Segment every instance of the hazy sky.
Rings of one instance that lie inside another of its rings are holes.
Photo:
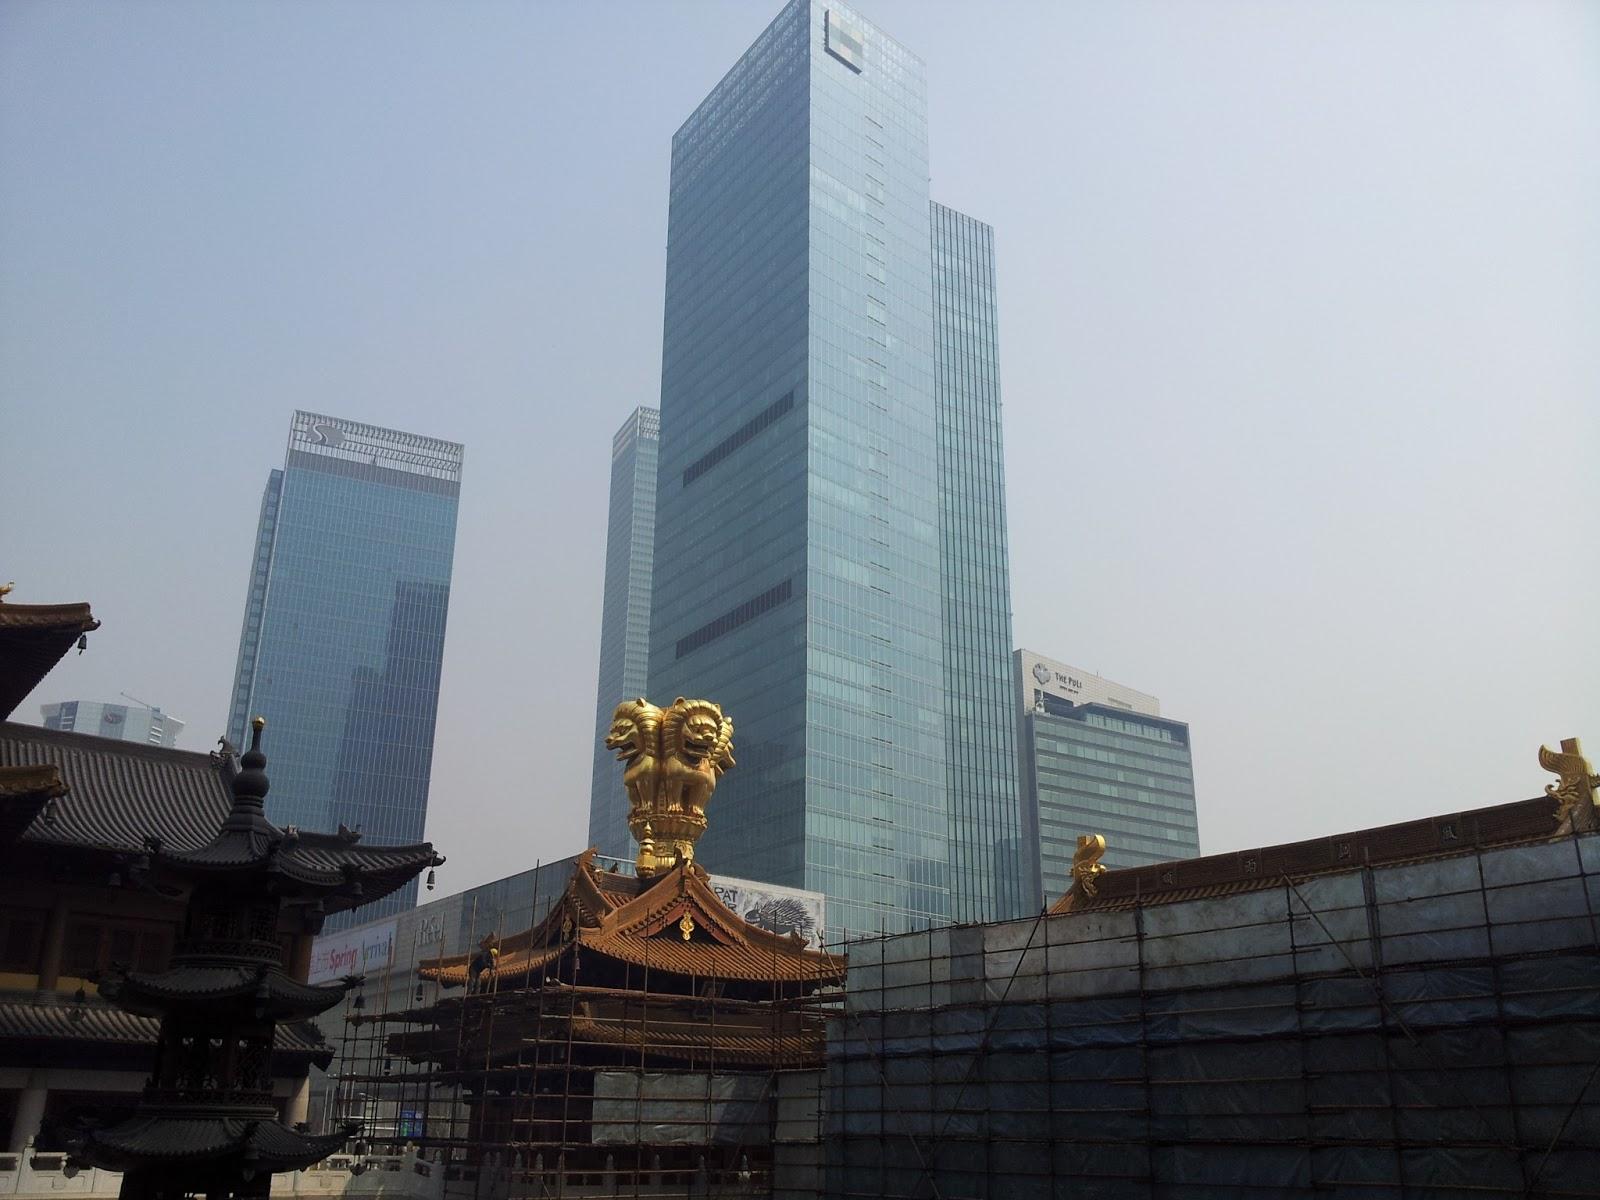
[[[860,0],[860,10],[927,61],[934,197],[996,226],[1016,642],[1160,696],[1167,714],[1192,723],[1203,848],[1209,853],[1538,795],[1537,743],[1585,733],[1600,752],[1600,79],[1600,4],[1517,2],[950,3]],[[22,602],[90,600],[105,624],[26,703],[135,694],[188,721],[183,744],[205,749],[224,726],[261,489],[297,406],[466,442],[467,450],[429,824],[448,891],[580,849],[585,841],[610,436],[634,405],[657,403],[670,135],[780,7],[761,3],[88,3],[6,0],[0,21],[0,568]]]

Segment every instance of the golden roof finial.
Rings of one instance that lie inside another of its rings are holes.
[[[665,711],[641,697],[618,704],[604,743],[624,764],[623,784],[629,799],[629,829],[640,845],[635,867],[640,876],[649,877],[676,866],[693,864],[695,844],[707,827],[706,807],[721,775],[735,764],[732,755],[733,723],[715,702],[678,697]]]
[[[0,601],[3,601],[4,597],[14,590],[14,581],[0,585]]]
[[[1107,849],[1104,835],[1094,834],[1084,834],[1079,837],[1071,871],[1074,883],[1087,898],[1095,896],[1098,889],[1098,877],[1107,870],[1099,861]]]
[[[1553,752],[1543,745],[1539,747],[1538,759],[1542,769],[1558,774],[1558,782],[1546,785],[1545,792],[1559,803],[1555,815],[1563,833],[1574,829],[1589,830],[1597,824],[1596,788],[1600,786],[1600,775],[1594,774],[1583,754],[1579,738],[1562,739],[1560,752]]]

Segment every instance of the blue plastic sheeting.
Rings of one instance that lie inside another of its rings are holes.
[[[949,978],[948,992],[986,999],[936,1007],[879,1007],[916,993],[906,985],[856,997],[831,1030],[825,1096],[826,1196],[1184,1200],[1243,1196],[1464,1198],[1600,1194],[1600,939],[1595,918],[1600,879],[1579,876],[1576,846],[1518,847],[1514,861],[1490,862],[1497,853],[1339,877],[1314,893],[1339,909],[1321,913],[1286,890],[1164,911],[1160,934],[1097,918],[1106,936],[1085,979],[1071,979],[1073,952],[1093,940],[1061,919],[952,932],[989,949],[966,957],[985,979]],[[1160,942],[1161,979],[1191,978],[1196,986],[1106,992],[1109,977],[1148,980],[1145,937]],[[919,969],[889,942],[879,960],[910,979]],[[1230,973],[1214,957],[1225,940],[1249,963]],[[1591,871],[1600,861],[1585,840],[1581,862]],[[1327,938],[1363,939],[1358,951]],[[1185,977],[1190,951],[1199,969]]]

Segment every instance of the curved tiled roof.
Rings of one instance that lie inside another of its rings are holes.
[[[46,1001],[17,999],[0,1001],[0,1041],[68,1041],[155,1047],[160,1023],[157,1018],[135,1015],[101,1003],[87,1002],[81,1005],[62,1003],[53,999]],[[274,1054],[307,1057],[326,1068],[334,1052],[318,1027],[309,1021],[280,1024],[275,1031]]]
[[[259,717],[254,720],[252,746],[237,760],[227,743],[218,759],[226,774],[231,797],[228,812],[212,836],[201,847],[172,849],[164,844],[152,848],[152,864],[167,875],[232,883],[243,871],[270,874],[272,888],[278,895],[322,903],[324,913],[349,910],[392,893],[425,869],[445,862],[429,843],[360,845],[360,834],[342,828],[335,835],[276,826],[267,818],[263,801],[271,788],[261,743],[265,720]]]
[[[260,827],[247,830],[224,830],[198,849],[169,852],[164,845],[158,859],[163,866],[190,876],[229,874],[255,865],[312,890],[336,893],[322,898],[327,912],[338,912],[374,901],[404,886],[421,871],[444,862],[429,843],[360,845],[356,836],[278,829],[259,816]]]
[[[637,1021],[630,1027],[578,1016],[571,1020],[572,1035],[576,1040],[628,1048],[647,1042],[651,1057],[682,1058],[696,1062],[768,1066],[815,1066],[823,1061],[826,1045],[825,1032],[822,1027],[791,1032],[778,1037],[759,1033],[698,1032],[690,1029],[663,1029],[652,1023],[646,1035],[639,1030]]]
[[[166,846],[177,849],[199,848],[212,838],[229,811],[229,795],[216,760],[209,755],[6,722],[0,724],[0,767],[55,766],[67,791],[67,798],[33,820],[22,839],[29,843],[122,851],[142,851],[147,834],[157,834]]]
[[[497,960],[494,973],[501,987],[524,984],[528,975],[563,955],[568,947],[564,943],[532,950],[526,947],[510,952],[503,951]],[[426,963],[418,970],[421,978],[436,981],[446,987],[464,986],[469,980],[469,958],[462,957],[433,961],[433,966]]]
[[[597,1047],[622,1051],[634,1063],[672,1062],[697,1068],[724,1066],[814,1066],[822,1064],[826,1044],[825,1025],[816,1012],[761,1002],[727,1003],[708,1008],[703,997],[654,995],[648,1002],[607,989],[552,983],[539,1005],[514,992],[482,993],[444,1000],[426,1008],[364,1019],[398,1021],[418,1028],[387,1035],[386,1052],[417,1062],[500,1064],[521,1060],[533,1043]]]
[[[276,1021],[314,1016],[336,1005],[348,989],[344,984],[314,985],[297,982],[276,969],[261,975],[253,965],[198,965],[176,961],[167,971],[113,973],[100,986],[101,995],[130,1009],[158,1015],[170,1009],[190,1005],[210,1006],[219,1001],[251,999],[259,1005],[258,1016],[269,1016]]]
[[[52,764],[0,766],[0,852],[17,842],[26,830],[52,800],[66,794],[67,789],[60,776],[59,770]]]
[[[6,603],[0,598],[0,717],[8,717],[83,634],[98,628],[99,623],[92,615],[89,604],[27,605]]]
[[[269,1119],[253,1120],[234,1117],[182,1117],[155,1113],[134,1117],[108,1129],[90,1131],[75,1150],[75,1154],[96,1167],[123,1171],[154,1163],[192,1162],[199,1166],[209,1160],[246,1159],[257,1170],[269,1173],[305,1168],[339,1150],[351,1135],[346,1131],[325,1135],[300,1134]]]
[[[205,754],[6,722],[0,724],[0,778],[7,768],[55,768],[66,791],[65,799],[35,814],[21,838],[24,843],[125,853],[145,853],[149,836],[160,840],[160,862],[178,871],[227,872],[257,862],[309,889],[329,891],[323,903],[328,914],[350,909],[391,894],[428,867],[444,862],[428,843],[402,845],[362,844],[357,835],[279,829],[259,815],[252,824],[228,827],[233,805],[229,784],[238,772],[232,756]]]
[[[745,921],[722,904],[698,867],[683,863],[655,879],[638,880],[597,870],[592,850],[579,857],[565,893],[538,925],[498,942],[500,955],[488,977],[501,989],[526,983],[528,976],[575,946],[630,964],[687,976],[753,982],[786,982],[824,985],[841,982],[846,968],[843,957],[807,948],[799,938],[773,933]],[[418,975],[452,987],[468,982],[472,955],[456,955],[422,962]],[[684,938],[680,924],[686,917],[692,922],[690,936]]]

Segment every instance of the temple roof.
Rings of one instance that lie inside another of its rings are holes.
[[[342,828],[337,834],[303,832],[294,827],[279,828],[266,818],[264,800],[271,787],[266,772],[267,759],[261,748],[264,719],[254,720],[252,745],[235,763],[230,746],[219,756],[233,798],[221,824],[202,845],[170,847],[163,842],[152,847],[152,866],[194,882],[209,881],[233,885],[233,881],[253,872],[271,876],[278,895],[321,901],[325,912],[338,912],[374,901],[399,889],[425,869],[445,862],[429,843],[360,845],[360,834]]]
[[[162,865],[192,878],[231,874],[242,868],[257,867],[291,881],[312,892],[348,892],[323,899],[329,913],[373,902],[405,885],[421,871],[443,863],[444,857],[435,853],[431,843],[360,845],[358,835],[317,833],[269,826],[242,832],[227,830],[199,849],[168,853],[164,847],[158,858]]]
[[[51,801],[65,794],[67,790],[55,765],[0,766],[0,853],[20,840],[24,833]]]
[[[219,1002],[248,1002],[257,1009],[256,1016],[280,1020],[308,1018],[328,1010],[342,999],[348,987],[343,983],[314,985],[297,982],[278,970],[260,971],[253,966],[188,964],[179,962],[163,972],[112,972],[99,986],[101,995],[131,1011],[152,1015],[198,1007],[214,1013]]]
[[[4,602],[5,588],[0,590],[0,718],[8,718],[82,635],[99,627],[99,622],[93,617],[88,603],[48,605],[24,605]]]
[[[1294,880],[1362,868],[1468,853],[1483,847],[1549,839],[1557,833],[1556,804],[1549,796],[1296,842],[1104,872],[1095,877],[1092,895],[1077,883],[1050,908],[1053,913],[1119,910],[1186,901],[1282,886],[1286,877]]]
[[[815,1065],[823,1061],[826,1045],[825,1027],[820,1020],[806,1019],[771,1006],[765,1011],[740,1011],[721,1005],[713,1018],[689,1005],[653,1003],[646,1015],[638,1003],[600,999],[584,1001],[570,1021],[574,1040],[631,1049],[647,1047],[651,1056],[676,1058],[696,1066],[732,1065],[787,1066]]]
[[[364,844],[356,832],[324,833],[280,828],[267,820],[258,802],[251,813],[236,814],[232,787],[244,771],[232,753],[205,754],[8,722],[0,723],[0,846],[8,820],[33,814],[20,838],[25,844],[144,855],[153,839],[160,844],[155,860],[177,873],[192,877],[235,872],[255,864],[322,898],[325,912],[337,912],[376,900],[402,887],[419,872],[444,861],[428,843],[402,845]],[[49,798],[64,795],[65,799],[46,808]],[[53,770],[59,788],[47,778]]]
[[[124,852],[142,852],[147,836],[156,835],[171,849],[197,848],[209,842],[229,811],[229,792],[219,759],[205,754],[6,722],[0,724],[0,768],[48,768],[56,771],[69,799],[36,816],[22,837],[31,844]]]
[[[638,994],[552,983],[543,1005],[529,1006],[515,991],[447,998],[427,1008],[351,1019],[357,1023],[382,1020],[424,1026],[387,1035],[387,1052],[416,1061],[434,1061],[454,1070],[465,1062],[484,1067],[526,1063],[530,1043],[617,1051],[627,1061],[709,1068],[721,1066],[795,1067],[821,1064],[826,1046],[825,1025],[815,1012],[775,1003],[718,1001],[713,1005],[704,997],[651,996],[645,1005]]]
[[[182,1117],[160,1113],[140,1114],[111,1128],[89,1131],[74,1149],[74,1154],[100,1168],[126,1171],[157,1165],[190,1164],[203,1169],[209,1163],[227,1169],[234,1177],[245,1163],[259,1172],[278,1172],[303,1169],[339,1150],[351,1135],[349,1129],[326,1135],[300,1134],[269,1119],[194,1116]]]
[[[574,946],[636,966],[693,977],[758,982],[792,982],[824,985],[842,982],[846,964],[843,957],[807,948],[799,937],[773,933],[747,922],[726,907],[711,888],[702,869],[683,862],[654,878],[642,879],[598,870],[592,849],[579,857],[564,893],[541,922],[524,932],[499,940],[499,958],[485,977],[502,989],[526,984],[529,976]],[[472,956],[464,954],[422,961],[418,974],[450,987],[468,983]]]
[[[72,1042],[154,1048],[161,1023],[155,1018],[131,1014],[101,1003],[71,1004],[30,1000],[0,1000],[0,1042]],[[333,1049],[316,1025],[307,1021],[279,1025],[275,1031],[274,1054],[309,1060],[325,1069],[332,1060]]]

